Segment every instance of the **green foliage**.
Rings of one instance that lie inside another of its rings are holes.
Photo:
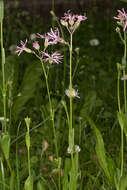
[[[0,141],[2,150],[4,154],[6,160],[10,159],[9,158],[10,146],[10,136],[8,135],[4,135],[0,137]]]
[[[37,184],[37,190],[45,190],[46,189],[45,186],[44,182],[41,180],[39,180]]]
[[[124,130],[125,135],[127,138],[127,119],[126,114],[125,114],[122,112],[117,112],[117,115],[120,126],[122,130]]]
[[[10,190],[14,190],[15,188],[15,172],[13,170],[10,177],[10,183],[9,184]]]
[[[97,128],[93,121],[88,117],[88,122],[89,120],[90,125],[94,131],[96,135],[97,142],[96,143],[96,151],[97,157],[101,167],[103,170],[108,179],[111,184],[114,184],[114,180],[115,170],[114,166],[115,166],[113,163],[113,159],[112,161],[110,157],[110,159],[106,156],[105,147],[104,149],[104,144],[102,136],[100,132]]]
[[[73,81],[74,88],[79,89],[80,99],[73,98],[73,125],[75,129],[69,137],[70,143],[73,148],[74,142],[80,145],[81,149],[80,154],[74,154],[75,172],[72,171],[71,160],[67,152],[68,143],[69,105],[68,97],[66,97],[61,87],[66,86],[68,89],[68,72],[66,71],[66,80],[63,79],[63,71],[64,67],[63,63],[58,66],[54,65],[49,69],[48,80],[51,91],[51,96],[54,112],[55,110],[55,120],[56,134],[58,142],[59,155],[61,158],[59,169],[61,170],[61,181],[62,190],[78,189],[85,190],[115,190],[125,190],[127,187],[126,183],[127,179],[126,175],[127,167],[125,163],[125,175],[121,177],[119,169],[116,169],[119,165],[120,132],[117,126],[117,121],[114,125],[114,121],[118,120],[120,125],[124,130],[125,135],[127,136],[126,115],[118,112],[116,117],[117,102],[116,104],[116,68],[115,61],[119,62],[122,51],[121,45],[117,39],[113,28],[115,28],[112,17],[101,20],[102,16],[98,10],[98,16],[94,17],[95,15],[88,19],[86,24],[81,24],[81,30],[78,30],[73,42],[74,48],[80,47],[79,52],[80,59],[77,66],[77,58],[73,50],[73,66],[72,70],[74,74]],[[8,189],[17,190],[25,188],[25,190],[57,190],[58,174],[53,173],[56,168],[54,144],[54,140],[52,132],[51,119],[49,115],[50,111],[45,83],[40,62],[34,60],[31,54],[27,59],[25,53],[20,56],[10,54],[6,48],[6,54],[5,70],[7,93],[7,118],[9,118],[7,125],[13,132],[11,148],[10,153],[10,138],[1,138],[1,145],[2,151],[7,159],[9,158],[13,166],[19,172],[12,171],[11,174],[7,167],[3,168],[1,161],[0,184],[0,188],[4,190]],[[31,17],[20,19],[21,14],[17,15],[15,11],[13,19],[12,14],[5,21],[9,23],[8,28],[5,28],[5,47],[13,43],[17,44],[20,39],[27,38],[28,34],[35,32],[43,33],[42,29],[48,26],[37,26],[37,22],[33,22],[31,27],[29,26]],[[32,118],[30,131],[31,137],[31,142],[28,132],[25,138],[25,123],[21,122],[19,133],[16,136],[16,131],[19,121],[22,121],[27,115]],[[31,173],[34,174],[34,186],[32,177],[27,177],[28,173],[27,152],[25,144],[26,139],[28,150],[31,144]],[[93,38],[98,38],[101,45],[95,47],[90,46],[89,40]],[[3,109],[2,92],[0,92],[0,117],[3,117]],[[89,115],[89,123],[95,134],[94,136],[90,129],[85,117]],[[47,141],[49,147],[43,152],[43,141]],[[15,141],[18,145],[17,152],[18,157],[15,160]],[[99,130],[91,118],[101,127],[101,133]],[[94,149],[95,135],[96,137],[96,156]],[[66,65],[68,68],[68,57],[65,57]],[[0,72],[0,86],[2,86],[1,71]],[[3,122],[1,122],[0,131],[3,126]],[[15,186],[19,181],[19,187]],[[27,19],[27,24],[23,21]],[[63,105],[61,107],[61,98]],[[109,9],[105,12],[109,13]],[[52,161],[48,158],[52,157]],[[78,166],[78,158],[80,162]],[[58,45],[59,49],[62,47]],[[103,137],[105,141],[104,145]]]
[[[23,111],[24,111],[26,103],[30,100],[30,99],[35,98],[36,91],[38,90],[38,82],[41,80],[39,80],[42,73],[42,70],[40,64],[38,62],[34,62],[30,64],[26,69],[21,86],[20,91],[20,96],[19,96],[15,99],[12,109],[13,120],[14,118],[15,122]]]
[[[25,182],[24,189],[27,190],[33,190],[33,177],[32,176],[30,177],[29,175]]]

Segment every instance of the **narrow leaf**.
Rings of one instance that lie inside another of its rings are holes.
[[[14,190],[15,184],[16,180],[15,182],[15,175],[14,170],[11,174],[10,179],[10,190]]]
[[[4,135],[1,139],[1,144],[2,150],[7,161],[9,159],[10,145],[10,136],[8,135]]]
[[[96,135],[97,140],[96,141],[96,151],[97,157],[101,167],[102,167],[103,170],[105,174],[111,183],[112,181],[112,177],[111,179],[110,173],[108,167],[108,165],[105,151],[104,144],[102,136],[100,132],[97,128],[93,121],[88,117],[89,118],[87,118],[90,124],[90,125],[94,131]]]
[[[45,190],[45,188],[46,190],[45,185],[42,180],[39,180],[37,184],[37,190]]]
[[[33,190],[33,177],[31,176],[32,177],[29,176],[25,182],[24,188],[26,189],[24,190]]]

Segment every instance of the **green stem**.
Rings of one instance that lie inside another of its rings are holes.
[[[11,165],[8,159],[6,161],[11,174],[12,174],[12,170]]]
[[[2,87],[3,101],[4,116],[4,129],[5,135],[7,131],[6,116],[6,90],[5,75],[5,57],[3,45],[3,24],[1,21],[1,46],[2,60]]]
[[[56,133],[54,121],[54,111],[53,111],[51,99],[50,94],[49,88],[48,79],[44,65],[42,59],[40,59],[42,66],[42,67],[44,74],[45,77],[47,90],[49,102],[50,109],[50,113],[52,122],[53,130],[55,141],[55,143],[56,155],[58,159],[58,149],[57,142]]]
[[[16,178],[17,186],[17,190],[20,190],[20,184],[19,171],[19,166],[18,153],[18,142],[16,142],[16,175],[17,173]]]
[[[52,0],[52,9],[54,13],[55,11],[55,4],[54,0]]]
[[[30,156],[30,150],[28,148],[28,167],[29,175],[31,178],[31,169]]]
[[[5,190],[6,189],[5,184],[5,179],[4,168],[2,160],[1,161],[1,168],[2,180],[2,188],[3,186],[2,190]]]
[[[70,94],[70,118],[69,129],[69,133],[70,135],[68,136],[73,136],[71,139],[71,147],[69,143],[69,147],[71,148],[71,155],[72,169],[73,180],[75,180],[74,177],[75,173],[74,168],[74,160],[73,151],[74,145],[74,141],[73,137],[74,139],[73,130],[73,122],[72,113],[73,115],[72,110],[73,110],[72,105],[72,97]],[[72,38],[72,34],[70,34],[70,72],[69,77],[70,75],[70,80],[69,89],[71,93],[72,91],[72,47],[73,49],[72,44],[72,40],[73,42]],[[73,185],[72,186],[71,188],[74,190],[75,186],[74,188]],[[74,183],[70,183],[72,184]]]
[[[126,54],[127,50],[126,43],[126,34],[124,31],[124,58],[125,66],[123,70],[124,86],[124,101],[125,111],[125,115],[127,110],[125,109],[127,109],[126,98],[126,83],[125,76],[126,72],[125,74],[126,60]]]
[[[127,110],[126,95],[126,81],[125,76],[126,72],[125,74],[126,60],[126,54],[127,50],[126,45],[126,34],[124,31],[124,42],[123,40],[124,46],[124,58],[123,73],[124,87],[124,107],[125,115]],[[123,172],[124,162],[124,136],[123,132],[124,134],[123,127],[125,126],[121,127],[121,178],[123,176]]]
[[[120,99],[120,69],[118,67],[118,73],[117,86],[117,93],[118,107],[120,114],[121,112]]]
[[[72,34],[70,34],[70,82],[69,89],[71,93],[72,90]],[[72,96],[70,96],[70,131],[72,131]]]
[[[118,98],[118,105],[119,113],[121,113],[120,99],[120,69],[118,66],[118,74],[117,87],[117,92],[118,96],[117,94]],[[123,128],[121,125],[121,178],[123,174]]]

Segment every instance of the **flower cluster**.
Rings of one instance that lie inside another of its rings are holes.
[[[125,31],[127,27],[127,14],[124,9],[124,7],[122,10],[118,10],[118,16],[113,18],[116,19],[118,24],[123,27],[123,31]]]
[[[73,149],[72,151],[70,147],[67,148],[67,153],[69,154],[79,152],[81,151],[80,147],[77,145],[76,144],[73,148]]]
[[[78,27],[79,26],[81,21],[85,20],[88,18],[86,16],[78,15],[73,15],[70,11],[70,9],[68,12],[64,14],[64,18],[63,16],[60,21],[61,21],[61,24],[65,26],[68,30],[70,34],[74,33],[74,32]]]
[[[21,47],[17,46],[17,51],[15,52],[19,55],[18,56],[24,51],[28,53],[32,53],[38,56],[42,55],[42,57],[41,57],[44,62],[49,62],[50,64],[54,63],[58,64],[61,63],[61,59],[64,57],[58,52],[57,51],[51,54],[50,54],[46,51],[48,46],[58,44],[56,43],[60,43],[68,45],[70,44],[64,40],[64,39],[60,37],[60,32],[58,28],[55,28],[54,31],[51,27],[50,31],[43,35],[39,34],[40,33],[34,34],[33,33],[30,37],[31,40],[33,40],[33,50],[30,49],[26,47],[28,41],[26,38],[25,42],[21,41]],[[70,33],[73,33],[79,25],[81,21],[88,19],[84,16],[80,15],[74,15],[69,11],[63,15],[65,16],[61,18],[61,24],[65,25]],[[40,46],[38,42],[37,40],[36,42],[36,37],[38,37],[45,40],[44,43],[44,50],[40,50]],[[78,94],[77,93],[73,88],[71,93],[69,90],[66,90],[66,94],[69,96],[77,97],[79,98]],[[36,53],[36,51],[38,51],[38,55]]]

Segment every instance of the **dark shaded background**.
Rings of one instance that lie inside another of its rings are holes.
[[[71,10],[76,12],[77,13],[82,13],[87,12],[94,8],[99,13],[102,18],[106,16],[112,15],[112,14],[115,10],[119,8],[119,9],[123,7],[127,7],[127,3],[121,2],[119,1],[121,0],[54,0],[55,4],[55,11],[56,15],[60,16],[63,15],[64,12],[70,9]],[[49,18],[50,14],[50,10],[52,9],[52,0],[24,0],[20,1],[16,0],[5,0],[5,8],[9,7],[11,9],[14,11],[15,10],[20,9],[29,11],[32,15],[37,14],[43,16],[43,18]]]

